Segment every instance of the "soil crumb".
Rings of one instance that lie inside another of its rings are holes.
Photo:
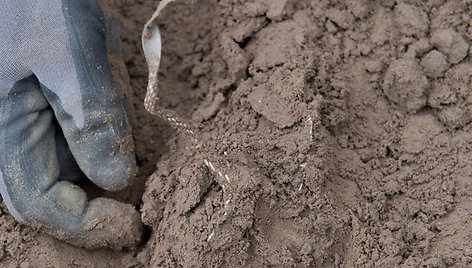
[[[462,267],[472,265],[470,241],[472,234],[472,97],[472,11],[472,2],[455,0],[413,1],[408,0],[386,1],[353,0],[341,1],[247,0],[178,0],[167,7],[159,20],[163,41],[159,93],[162,106],[173,110],[196,126],[202,145],[211,150],[192,147],[186,137],[178,134],[166,123],[147,114],[142,103],[147,85],[147,70],[141,50],[140,35],[143,26],[159,2],[153,0],[115,1],[122,29],[123,57],[131,77],[130,103],[134,111],[134,132],[139,170],[137,182],[132,188],[114,196],[141,206],[142,220],[151,230],[148,238],[136,251],[86,250],[72,247],[15,222],[2,205],[0,215],[0,263],[2,267],[276,267]]]

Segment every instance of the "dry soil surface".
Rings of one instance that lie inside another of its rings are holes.
[[[163,52],[160,82],[161,105],[175,111],[194,125],[201,144],[191,147],[186,135],[180,135],[166,123],[147,114],[142,105],[147,81],[147,70],[141,50],[140,31],[159,2],[150,0],[128,1],[116,0],[122,25],[123,55],[130,74],[135,119],[134,130],[140,172],[134,188],[113,196],[137,205],[148,228],[145,239],[139,249],[119,252],[104,249],[91,251],[70,246],[16,223],[2,205],[0,215],[0,258],[2,267],[412,267],[460,267],[472,265],[472,48],[472,1],[354,0],[333,1],[283,0],[178,0],[165,9],[159,21],[163,37]]]

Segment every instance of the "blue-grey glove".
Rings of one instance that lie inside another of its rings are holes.
[[[67,177],[74,177],[80,170],[97,185],[107,190],[120,190],[129,184],[135,172],[135,160],[129,123],[123,99],[115,90],[107,59],[106,36],[106,25],[103,12],[96,0],[2,0],[0,4],[0,189],[3,199],[12,215],[19,221],[38,226],[58,238],[76,245],[93,248],[105,246],[119,248],[136,244],[140,239],[142,228],[138,212],[130,205],[104,198],[97,198],[89,202],[84,191],[70,182]],[[74,158],[80,168],[75,168]]]

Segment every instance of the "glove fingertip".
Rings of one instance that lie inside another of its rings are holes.
[[[118,159],[110,159],[110,161],[103,161],[106,163],[101,163],[94,167],[92,171],[88,176],[96,185],[108,191],[118,191],[122,190],[130,185],[133,181],[137,172],[137,166],[136,168],[134,153],[133,153],[125,157],[119,156],[114,158]]]

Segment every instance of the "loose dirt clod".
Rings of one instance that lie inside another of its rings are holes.
[[[406,58],[393,61],[388,68],[385,74],[384,81],[382,88],[388,99],[395,103],[402,109],[409,112],[413,111],[414,112],[422,108],[426,103],[426,94],[429,88],[429,82],[415,59]]]
[[[423,70],[428,77],[435,78],[442,76],[442,75],[449,67],[449,65],[446,60],[447,59],[445,55],[440,52],[436,50],[432,50],[422,58],[420,64],[423,68]]]
[[[458,33],[451,29],[443,29],[435,31],[431,34],[431,43],[437,47],[441,51],[447,55],[449,63],[454,64],[458,63],[466,56],[468,52],[469,46],[468,42]]]

